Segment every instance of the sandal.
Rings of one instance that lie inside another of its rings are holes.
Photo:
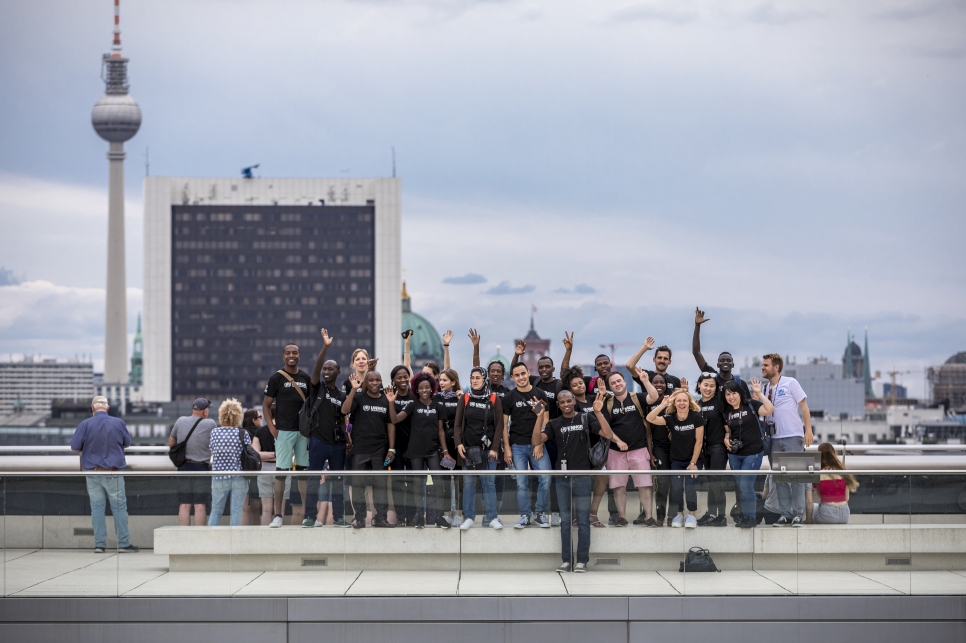
[[[601,522],[596,514],[590,514],[591,523],[591,527],[598,528],[605,528],[606,526]]]

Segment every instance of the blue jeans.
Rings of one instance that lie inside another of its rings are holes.
[[[534,447],[530,445],[511,445],[511,450],[514,468],[520,471],[526,471],[530,468],[539,471],[549,471],[552,467],[550,459],[545,448],[539,461],[533,457]],[[529,476],[523,473],[516,475],[517,491],[517,501],[521,515],[530,515],[531,505],[530,501]],[[538,485],[536,507],[536,513],[546,513],[548,509],[550,488],[550,476],[538,476]]]
[[[685,504],[685,496],[688,512],[695,512],[697,509],[697,498],[695,484],[696,480],[690,474],[683,476],[672,476],[671,485],[671,492],[670,503],[676,503],[677,512],[683,512]],[[686,470],[690,462],[671,460],[671,470]],[[695,467],[699,470],[704,468],[703,463],[700,458]],[[668,512],[671,512],[672,506],[668,505]]]
[[[130,533],[128,527],[128,516],[126,504],[126,495],[123,477],[119,476],[90,476],[85,479],[91,505],[91,517],[96,547],[105,548],[107,534],[105,513],[107,501],[110,503],[119,548],[126,548],[130,543]]]
[[[578,528],[578,540],[576,556],[576,562],[585,564],[589,562],[589,554],[591,534],[589,515],[593,482],[592,477],[588,476],[570,477],[556,477],[555,484],[560,509],[561,547],[561,554],[563,562],[573,563],[572,538],[572,505],[576,510],[576,517]]]
[[[782,516],[790,520],[796,516],[803,517],[805,504],[804,483],[780,483],[781,477],[777,476],[775,478],[779,504]],[[780,438],[772,437],[772,454],[783,452],[804,452],[804,436],[793,436]]]
[[[345,445],[328,444],[313,436],[310,441],[309,450],[309,471],[322,471],[327,460],[329,464],[329,470],[333,472],[345,470]],[[329,474],[326,479],[326,483],[331,490],[331,500],[334,520],[345,519],[343,477]],[[305,509],[305,518],[316,518],[319,486],[319,476],[313,476],[308,479]]]
[[[245,498],[248,492],[248,480],[242,476],[232,476],[228,478],[212,478],[212,498],[211,513],[208,524],[210,526],[218,526],[230,493],[231,497],[230,508],[230,526],[240,526],[242,522],[242,512]]]
[[[735,476],[742,513],[745,518],[756,519],[757,499],[754,488],[756,476]],[[745,456],[728,453],[729,466],[733,470],[759,470],[763,459],[763,453]]]
[[[489,475],[465,475],[463,479],[463,511],[464,517],[474,521],[477,516],[475,506],[477,480],[481,479],[485,510],[485,522],[488,523],[497,517],[497,506],[495,476]],[[486,470],[496,470],[497,462],[486,460]]]

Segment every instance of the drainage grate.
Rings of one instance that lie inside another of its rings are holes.
[[[301,558],[301,567],[327,567],[327,558]]]
[[[595,565],[620,565],[620,558],[595,558]]]
[[[903,565],[907,566],[911,564],[911,558],[886,558],[885,564],[888,566]]]
[[[92,527],[73,527],[73,536],[93,536],[94,532]]]

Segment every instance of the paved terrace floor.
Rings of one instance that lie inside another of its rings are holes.
[[[2,549],[2,588],[4,597],[27,597],[126,596],[130,597],[181,596],[459,596],[646,596],[851,595],[966,595],[966,571],[913,571],[865,572],[757,570],[685,574],[661,571],[594,571],[584,574],[559,574],[555,572],[411,571],[364,571],[343,570],[264,572],[168,572],[168,558],[146,549],[137,554],[96,554],[89,550],[56,550]]]

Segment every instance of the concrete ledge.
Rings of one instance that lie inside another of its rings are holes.
[[[229,527],[160,527],[154,532],[155,553],[169,555],[170,571],[273,571],[306,569],[399,570],[507,570],[546,569],[560,559],[560,529],[493,530],[479,527],[463,532],[456,529],[373,529]],[[966,569],[966,525],[936,524],[877,525],[863,524],[791,528],[762,527],[742,531],[733,527],[686,529],[656,528],[592,529],[591,566],[597,569],[648,570],[673,570],[691,547],[708,548],[721,569],[818,569],[858,571],[893,571]]]

